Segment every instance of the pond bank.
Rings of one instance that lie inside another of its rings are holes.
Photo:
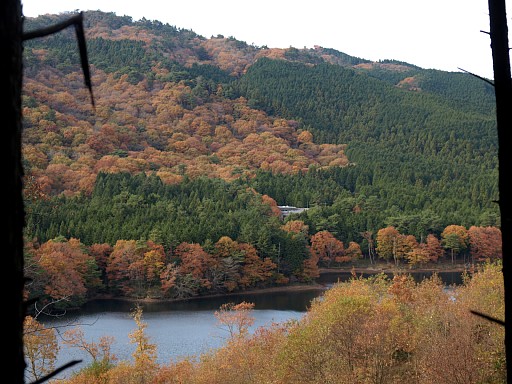
[[[358,276],[364,276],[382,273],[389,274],[410,274],[457,273],[462,273],[469,270],[462,265],[443,265],[440,267],[419,268],[415,269],[403,268],[397,268],[392,265],[382,264],[378,264],[373,266],[355,267],[355,266],[336,268],[321,268],[319,281],[312,283],[295,284],[253,289],[234,292],[195,296],[186,298],[138,298],[110,295],[98,295],[91,300],[116,300],[134,302],[149,303],[185,302],[203,299],[225,297],[227,298],[248,295],[253,295],[290,292],[324,291],[333,283],[329,280],[329,276],[334,276],[340,274],[354,274]]]
[[[246,290],[234,292],[205,295],[201,295],[184,298],[136,298],[123,296],[107,295],[98,295],[90,300],[112,300],[147,303],[183,302],[204,299],[224,297],[233,297],[247,295],[289,292],[321,291],[327,289],[325,285],[316,283],[312,284],[307,284],[279,286]]]
[[[339,273],[373,274],[382,273],[391,274],[395,274],[399,273],[403,274],[414,273],[460,273],[471,269],[462,264],[457,264],[453,265],[449,264],[443,264],[436,266],[430,266],[418,268],[412,268],[399,266],[399,267],[389,264],[375,264],[377,265],[363,266],[358,266],[360,267],[353,266],[330,268],[320,268],[319,270],[320,274]],[[473,268],[477,268],[476,264]]]

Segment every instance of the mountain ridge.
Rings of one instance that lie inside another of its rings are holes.
[[[97,106],[93,113],[81,77],[75,39],[72,30],[25,45],[24,124],[24,153],[26,172],[42,194],[71,196],[92,193],[96,176],[101,172],[154,173],[169,185],[200,176],[217,177],[230,181],[243,180],[283,204],[332,205],[335,199],[328,191],[317,193],[305,189],[305,175],[311,173],[324,182],[364,200],[375,198],[380,202],[379,222],[433,211],[445,223],[496,225],[499,216],[494,201],[497,195],[497,144],[492,87],[468,74],[424,69],[389,59],[377,63],[318,46],[309,49],[256,47],[230,37],[217,36],[207,39],[191,31],[144,19],[135,22],[129,17],[95,11],[85,13],[87,40]],[[26,21],[26,29],[43,26],[67,15],[48,15]]]

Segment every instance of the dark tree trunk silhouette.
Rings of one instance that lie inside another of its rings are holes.
[[[505,335],[506,361],[507,367],[512,367],[512,336],[510,327],[512,316],[512,307],[508,297],[512,294],[511,266],[512,246],[512,185],[510,181],[510,177],[512,170],[512,153],[510,149],[512,142],[512,86],[510,68],[510,62],[505,0],[489,0],[490,32],[494,78],[494,84],[496,100],[496,110],[498,137],[499,183],[499,203],[501,219],[504,285],[505,291]],[[507,382],[512,383],[511,375],[507,375]]]
[[[4,301],[3,307],[5,324],[4,341],[3,348],[7,353],[3,356],[4,366],[2,376],[9,379],[11,383],[24,383],[25,362],[23,348],[23,321],[24,317],[23,300],[23,288],[24,284],[23,267],[23,229],[25,217],[22,193],[21,133],[22,47],[22,13],[20,0],[3,0],[0,4],[0,84],[1,100],[0,115],[2,119],[2,138],[1,143],[5,160],[3,179],[7,179],[6,195],[4,195],[2,212],[8,223],[8,229],[1,232],[4,239],[1,243],[3,248],[2,269]]]
[[[25,215],[22,193],[21,133],[22,47],[22,9],[20,0],[1,0],[0,5],[0,83],[0,115],[2,119],[2,143],[5,162],[6,194],[3,199],[4,205],[3,213],[8,225],[8,230],[2,231],[4,252],[3,269],[4,314],[5,334],[3,349],[7,352],[3,358],[4,364],[2,377],[8,377],[12,384],[23,384],[25,365],[23,349],[23,322],[24,316],[23,293],[24,280],[23,271],[23,230]],[[512,153],[508,147],[512,142],[511,122],[512,118],[512,91],[505,0],[489,0],[490,32],[493,62],[499,149],[499,180],[501,224],[503,243],[503,271],[505,286],[505,297],[507,301],[512,291],[511,269],[512,239],[512,186],[507,179],[512,170]],[[512,308],[506,301],[505,310],[505,340],[506,346],[512,345],[512,336],[509,330]],[[512,366],[512,351],[506,347],[506,359],[507,367]],[[508,383],[512,382],[512,378],[507,374]]]
[[[4,232],[7,257],[5,275],[12,280],[2,279],[8,283],[1,292],[7,292],[7,343],[5,347],[7,351],[6,367],[12,383],[24,383],[24,373],[26,365],[24,357],[23,338],[23,325],[27,303],[23,299],[25,279],[24,274],[24,259],[23,255],[24,245],[23,232],[25,221],[25,214],[23,198],[22,131],[21,97],[23,80],[23,68],[22,63],[23,41],[56,33],[70,26],[74,26],[77,38],[85,84],[89,90],[93,109],[94,103],[83,25],[83,13],[78,14],[62,22],[47,28],[24,33],[23,28],[22,6],[20,0],[5,0],[0,7],[0,50],[2,57],[0,68],[1,115],[5,122],[4,131],[5,136],[2,142],[5,148],[2,152],[7,154],[6,165],[7,193],[4,197],[8,229]],[[58,373],[80,362],[79,360],[72,360],[34,383],[46,381]]]

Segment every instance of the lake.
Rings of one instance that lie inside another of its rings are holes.
[[[266,326],[276,322],[283,322],[294,319],[300,319],[306,311],[311,301],[323,293],[323,288],[305,291],[247,294],[224,297],[204,298],[178,302],[140,303],[143,310],[143,320],[147,325],[146,332],[152,342],[157,345],[158,363],[165,364],[186,356],[195,356],[221,346],[225,343],[229,335],[226,329],[219,326],[214,314],[222,304],[230,302],[238,303],[243,301],[255,303],[253,314],[255,322],[249,331],[253,332],[258,327]],[[113,336],[115,340],[112,350],[118,359],[132,361],[132,356],[135,346],[130,343],[129,334],[137,328],[131,314],[134,303],[118,300],[97,300],[87,304],[77,313],[71,313],[60,319],[45,319],[41,321],[46,325],[54,327],[62,332],[77,324],[81,327],[88,342],[98,342],[102,336]],[[59,340],[60,349],[58,357],[57,367],[76,359],[84,361],[56,377],[63,378],[87,365],[91,360],[87,354],[76,348],[70,348]]]
[[[142,303],[143,320],[147,325],[146,332],[152,342],[157,345],[158,363],[165,364],[186,356],[197,356],[212,349],[221,347],[227,340],[228,332],[218,325],[214,313],[222,304],[230,302],[251,302],[255,304],[253,315],[255,322],[250,331],[253,332],[256,328],[269,325],[274,322],[283,322],[301,318],[306,312],[312,300],[319,296],[335,282],[349,280],[351,273],[323,273],[318,283],[325,285],[323,289],[315,289],[299,291],[247,294],[208,298],[203,298],[177,302],[164,302]],[[136,329],[136,325],[131,315],[134,303],[118,300],[97,300],[87,304],[76,313],[71,313],[60,319],[46,319],[41,321],[46,325],[55,327],[62,333],[72,325],[81,327],[88,342],[98,342],[102,336],[113,336],[115,340],[112,351],[119,360],[132,361],[132,354],[135,348],[130,342],[128,335]],[[74,359],[84,360],[83,362],[61,373],[57,378],[64,378],[84,367],[91,361],[87,354],[75,348],[68,347],[59,340],[60,349],[56,368]],[[439,273],[446,285],[461,284],[461,273]],[[414,274],[417,281],[430,276],[430,272]]]

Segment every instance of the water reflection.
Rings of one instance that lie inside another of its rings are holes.
[[[328,272],[322,274],[318,280],[319,284],[326,284],[324,285],[332,284],[349,280],[352,276],[352,272]],[[448,286],[455,285],[462,285],[462,272],[438,272],[437,274],[444,284]],[[434,272],[404,272],[409,274],[416,280],[414,281],[420,282],[425,279],[433,276]],[[373,273],[356,273],[357,277],[367,278],[376,275]],[[384,273],[391,279],[393,278],[393,273]]]
[[[228,296],[201,298],[195,298],[188,300],[173,302],[157,301],[140,303],[144,313],[168,311],[206,311],[217,310],[223,304],[229,302],[239,303],[243,301],[255,303],[255,309],[260,310],[285,310],[302,312],[306,311],[311,301],[325,290],[312,288],[311,290],[283,292],[240,294]],[[80,309],[81,313],[89,314],[107,312],[130,312],[135,306],[135,302],[112,299],[107,300],[96,300],[88,303]]]
[[[185,356],[197,356],[210,350],[221,347],[226,341],[227,335],[226,331],[218,326],[214,313],[223,304],[229,302],[239,303],[243,301],[255,303],[254,317],[255,323],[250,332],[259,327],[269,326],[273,322],[283,322],[303,317],[310,305],[312,300],[320,296],[326,288],[339,281],[345,281],[351,278],[350,272],[323,274],[318,282],[325,288],[285,292],[259,293],[207,298],[200,298],[178,302],[159,302],[141,303],[143,311],[143,320],[147,325],[146,331],[151,341],[157,345],[158,363],[165,364]],[[136,325],[130,314],[136,303],[122,300],[98,300],[90,302],[79,311],[59,319],[42,319],[46,325],[57,327],[62,331],[70,324],[79,324],[88,342],[99,342],[102,336],[112,336],[116,339],[112,351],[119,360],[131,361],[134,347],[130,342],[129,334],[135,330]],[[84,367],[91,361],[84,352],[71,348],[60,342],[60,349],[57,366],[67,363],[72,359],[82,359],[83,363],[74,369],[63,372],[59,377],[63,378]],[[459,284],[463,281],[460,273],[439,273],[446,285]],[[432,275],[428,273],[414,274],[417,281]]]

